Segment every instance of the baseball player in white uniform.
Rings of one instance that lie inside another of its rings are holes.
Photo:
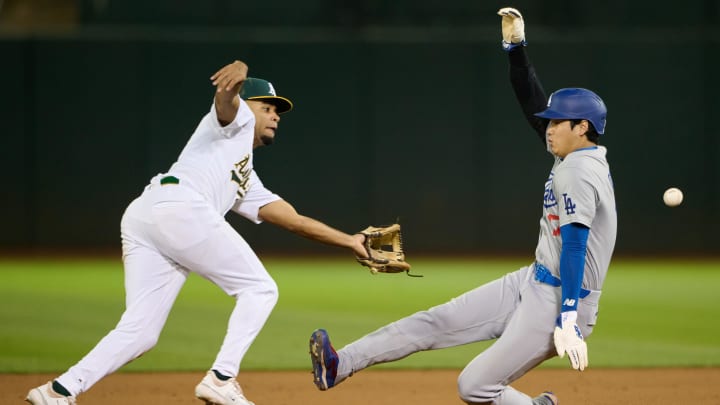
[[[149,350],[156,344],[172,306],[189,273],[194,272],[215,284],[236,300],[223,344],[212,366],[195,390],[196,396],[208,404],[253,404],[246,399],[236,379],[243,357],[265,323],[278,298],[278,287],[249,245],[223,218],[231,210],[256,223],[266,221],[308,238],[328,244],[348,248],[360,257],[365,257],[364,236],[346,234],[311,218],[298,214],[293,206],[265,188],[253,167],[253,149],[273,142],[281,114],[293,108],[291,101],[276,94],[272,85],[265,80],[247,77],[248,68],[244,62],[236,61],[219,70],[211,78],[216,90],[213,104],[168,172],[153,177],[141,195],[128,206],[121,221],[121,229],[126,295],[126,309],[116,327],[97,344],[85,357],[56,379],[29,392],[27,401],[36,405],[74,404],[76,396],[88,390],[98,381]]]
[[[499,11],[503,21],[503,47],[509,54],[511,82],[526,117],[547,149],[554,155],[554,162],[544,186],[539,238],[533,263],[442,304],[389,324],[335,351],[326,330],[318,329],[310,336],[310,350],[315,384],[321,391],[333,387],[359,371],[376,364],[398,360],[418,351],[437,349],[495,339],[494,343],[470,362],[458,377],[459,397],[468,404],[539,405],[558,405],[557,396],[548,390],[533,398],[513,388],[509,385],[550,357],[568,355],[572,368],[583,371],[588,365],[586,338],[596,323],[600,295],[615,244],[617,220],[613,188],[605,148],[597,144],[605,129],[606,111],[604,103],[594,92],[579,88],[560,89],[547,98],[525,53],[524,23],[518,10],[505,8]]]

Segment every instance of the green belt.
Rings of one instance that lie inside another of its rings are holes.
[[[167,176],[162,178],[161,177],[160,183],[161,185],[174,184],[179,184],[180,180],[177,178],[173,176]]]

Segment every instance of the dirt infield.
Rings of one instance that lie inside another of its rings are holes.
[[[325,405],[411,405],[462,404],[456,393],[456,379],[460,370],[397,371],[393,370],[365,370],[328,392],[319,392],[313,384],[310,372],[243,372],[239,379],[248,397],[258,405],[298,405],[302,404]],[[542,369],[532,371],[513,385],[531,395],[550,388],[558,395],[563,405],[582,404],[592,405],[621,404],[655,405],[674,404],[720,404],[720,368],[700,369],[653,369],[627,370],[589,369],[581,373],[570,370]],[[93,389],[79,397],[80,405],[172,404],[200,405],[193,395],[193,388],[202,377],[202,373],[117,373],[100,381]],[[48,381],[54,375],[28,375],[0,374],[0,404],[21,404],[28,389]]]

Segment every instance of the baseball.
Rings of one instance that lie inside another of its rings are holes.
[[[664,203],[669,207],[673,207],[677,206],[681,204],[683,200],[683,194],[681,190],[677,188],[673,187],[668,189],[664,192],[663,199]]]

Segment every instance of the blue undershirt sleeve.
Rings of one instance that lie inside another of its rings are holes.
[[[587,226],[577,223],[571,223],[560,227],[562,243],[562,249],[560,257],[560,275],[562,286],[562,299],[561,312],[572,311],[577,311],[578,300],[583,279],[588,235],[590,230]]]

